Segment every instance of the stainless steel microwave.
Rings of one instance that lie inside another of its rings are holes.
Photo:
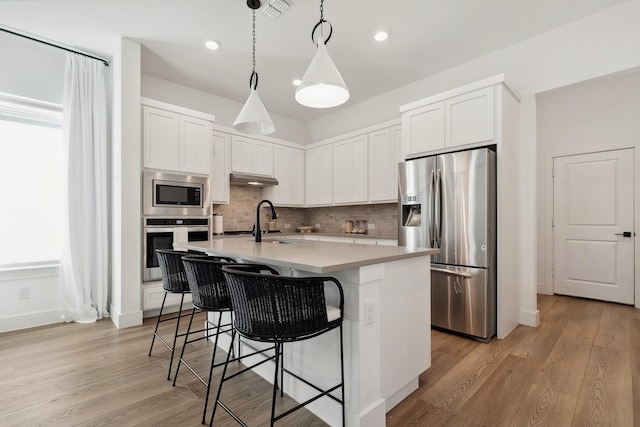
[[[193,216],[208,216],[210,212],[209,179],[205,177],[152,171],[143,171],[143,215],[152,215]]]

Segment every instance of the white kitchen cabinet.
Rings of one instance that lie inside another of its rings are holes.
[[[412,157],[436,151],[444,151],[461,147],[468,147],[491,144],[495,142],[496,115],[495,111],[496,107],[494,100],[494,85],[487,82],[480,82],[440,94],[399,107],[402,114],[403,142],[403,153],[406,158]]]
[[[421,153],[445,147],[445,109],[444,102],[438,102],[436,103],[427,105],[412,109],[402,114],[402,126],[404,134],[403,141],[403,151],[407,154]]]
[[[264,188],[263,192],[263,196],[279,206],[304,206],[305,161],[304,150],[278,145],[274,145],[274,176],[278,181],[278,185]]]
[[[156,282],[148,282],[142,285],[142,307],[143,311],[156,309],[160,309],[165,293],[161,281]],[[165,304],[165,307],[179,306],[181,295],[177,293],[167,293]],[[191,294],[187,292],[184,296],[184,304],[188,306],[191,301]]]
[[[305,152],[305,197],[307,206],[328,205],[333,203],[333,166],[332,145],[328,144],[316,148],[310,149]]]
[[[337,142],[333,144],[333,202],[337,204],[366,202],[368,198],[368,139],[366,134]]]
[[[210,187],[211,191],[211,203],[226,204],[230,203],[230,179],[229,179],[231,160],[231,136],[230,134],[217,131],[213,131],[212,157],[211,162]]]
[[[487,143],[494,140],[494,130],[495,126],[494,115],[494,92],[493,87],[488,87],[458,96],[445,101],[445,147],[455,147],[463,145],[478,143]]]
[[[185,115],[175,112],[144,105],[143,110],[143,167],[155,169],[175,171],[208,175],[210,171],[211,143],[212,137],[211,133],[212,127],[212,121]]]
[[[369,196],[368,198],[370,202],[392,202],[397,200],[397,181],[398,167],[402,130],[402,126],[396,126],[369,133],[368,137],[369,145]]]
[[[232,153],[231,155],[232,163],[231,167],[233,172],[237,172],[269,176],[274,176],[273,144],[263,141],[236,135],[232,135]]]

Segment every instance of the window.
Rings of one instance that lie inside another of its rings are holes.
[[[7,96],[0,95],[0,268],[9,269],[50,264],[60,261],[62,217],[64,198],[64,183],[62,120],[62,108],[49,104]]]

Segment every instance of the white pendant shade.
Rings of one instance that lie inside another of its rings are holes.
[[[252,88],[249,96],[247,100],[233,124],[233,128],[238,131],[246,134],[261,135],[265,135],[273,133],[275,129],[275,126],[262,102],[259,97],[256,90]]]
[[[323,37],[319,37],[318,42],[318,48],[316,53],[304,75],[301,83],[296,90],[295,95],[296,101],[303,105],[315,108],[328,108],[340,105],[347,101],[350,95],[347,87],[339,72],[330,57],[326,49],[325,42]]]

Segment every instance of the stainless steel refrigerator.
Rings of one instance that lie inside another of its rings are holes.
[[[487,341],[496,334],[496,181],[495,152],[488,147],[409,160],[399,165],[399,246],[440,248],[440,253],[431,257],[431,302],[432,326],[464,334],[481,341]]]

